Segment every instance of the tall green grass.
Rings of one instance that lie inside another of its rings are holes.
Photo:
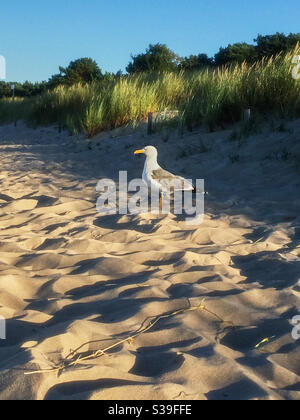
[[[31,104],[28,100],[26,106],[23,98],[15,98],[15,102],[10,98],[4,98],[0,100],[0,123],[4,124],[13,122],[22,119],[26,120],[30,119],[32,109]]]
[[[259,114],[278,113],[283,114],[290,113],[295,116],[300,116],[300,82],[292,78],[292,58],[300,53],[300,48],[298,44],[295,51],[260,61],[252,65],[245,64],[234,65],[194,72],[143,74],[127,76],[104,82],[85,85],[80,84],[70,87],[58,87],[53,91],[49,91],[35,98],[26,99],[13,104],[7,100],[0,101],[0,121],[7,122],[17,117],[36,125],[58,124],[73,133],[84,132],[89,138],[102,131],[112,129],[129,124],[134,125],[146,118],[148,113],[166,110],[179,110],[178,126],[190,128],[201,123],[212,129],[227,123],[233,123],[241,119],[243,109],[250,107]]]

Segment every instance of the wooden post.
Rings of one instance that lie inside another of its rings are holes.
[[[244,113],[243,118],[245,122],[248,122],[251,118],[251,110],[252,109],[248,108],[244,110]]]
[[[12,94],[13,109],[14,115],[14,125],[16,128],[17,124],[16,116],[15,105],[15,85],[13,84],[12,86],[11,84]]]
[[[150,135],[153,133],[153,116],[152,112],[149,112],[148,115],[148,128],[147,132],[149,136]]]

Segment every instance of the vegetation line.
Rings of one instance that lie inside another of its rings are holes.
[[[5,123],[13,122],[15,117],[32,126],[56,124],[61,128],[67,129],[72,134],[85,133],[87,137],[92,137],[103,131],[111,130],[126,125],[137,126],[149,113],[169,110],[178,111],[172,121],[164,121],[165,125],[171,124],[181,130],[192,130],[195,126],[203,125],[212,131],[241,120],[244,108],[252,108],[252,115],[266,115],[272,113],[281,117],[298,118],[300,114],[300,81],[292,77],[295,66],[295,57],[300,55],[300,44],[297,44],[294,50],[251,63],[229,64],[216,68],[211,66],[195,71],[165,71],[137,72],[129,75],[95,80],[88,83],[67,84],[61,85],[40,95],[28,98],[20,98],[14,103],[8,98],[0,99],[0,122]]]

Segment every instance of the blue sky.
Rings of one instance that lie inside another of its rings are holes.
[[[258,33],[264,34],[299,32],[300,10],[299,0],[174,0],[152,0],[148,2],[140,0],[19,0],[5,1],[0,6],[0,55],[6,56],[7,66],[7,81],[37,81],[46,80],[53,74],[57,73],[59,65],[66,66],[71,60],[82,57],[93,57],[104,71],[113,71],[124,70],[130,59],[130,55],[143,52],[150,43],[165,43],[178,54],[184,56],[203,52],[213,56],[221,46],[226,46],[230,43],[243,41],[251,43]]]

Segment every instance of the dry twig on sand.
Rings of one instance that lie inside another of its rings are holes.
[[[59,373],[69,368],[74,367],[79,364],[86,361],[98,358],[102,356],[107,355],[107,352],[110,351],[127,342],[132,342],[136,338],[141,335],[151,330],[156,324],[162,320],[182,314],[188,312],[200,310],[200,311],[204,311],[217,318],[221,322],[225,322],[223,319],[213,312],[207,309],[204,304],[205,300],[204,298],[199,305],[195,306],[191,306],[191,305],[187,308],[183,308],[176,311],[163,314],[151,318],[146,324],[147,320],[144,321],[139,329],[133,334],[123,339],[118,341],[111,345],[103,349],[100,349],[85,356],[77,352],[84,347],[92,343],[93,342],[88,342],[83,344],[78,348],[70,353],[61,363],[53,367],[54,368],[32,371],[29,370],[25,371],[25,375],[31,375],[38,374],[51,373],[55,372]]]

